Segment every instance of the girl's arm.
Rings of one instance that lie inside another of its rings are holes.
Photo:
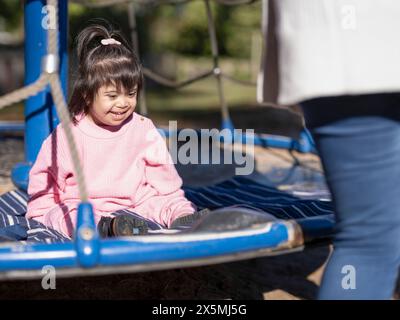
[[[62,155],[59,144],[58,144],[54,134],[51,134],[43,143],[36,160],[30,171],[29,176],[28,192],[29,198],[27,213],[26,218],[34,218],[43,216],[53,208],[61,204],[60,196],[65,186],[65,172],[60,164],[63,162]]]
[[[60,134],[60,130],[55,130],[44,142],[33,166],[29,174],[29,182],[28,189],[29,199],[26,217],[31,218],[51,228],[60,232],[68,237],[72,237],[76,226],[77,204],[67,204],[63,203],[61,196],[65,189],[66,181],[67,177],[72,173],[65,169],[65,163],[68,163],[65,155],[62,151],[62,145],[65,140],[57,139],[57,133]]]

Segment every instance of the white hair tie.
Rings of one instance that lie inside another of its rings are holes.
[[[121,45],[121,42],[118,41],[112,38],[107,38],[109,39],[102,39],[101,42],[102,45],[113,45],[111,44]]]

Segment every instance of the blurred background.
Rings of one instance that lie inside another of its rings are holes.
[[[179,81],[212,68],[212,59],[205,6],[203,1],[190,1],[186,3],[157,5],[149,4],[135,4],[140,56],[144,66],[174,81]],[[216,26],[219,49],[221,57],[220,64],[224,72],[238,79],[255,82],[259,66],[262,40],[261,35],[261,1],[256,1],[250,4],[235,6],[220,5],[211,1],[212,10]],[[166,117],[187,122],[191,118],[196,118],[201,122],[193,125],[202,126],[201,115],[209,119],[214,112],[218,115],[219,103],[215,78],[209,77],[185,88],[176,90],[163,87],[150,80],[146,80],[146,99],[150,115],[161,121]],[[0,0],[0,96],[22,86],[24,75],[24,32],[23,1],[13,0]],[[120,27],[126,37],[130,39],[129,21],[126,4],[117,4],[105,7],[91,8],[69,1],[69,28],[70,72],[74,71],[75,65],[73,42],[77,34],[86,24],[89,19],[101,17]],[[255,86],[243,86],[224,80],[225,94],[229,107],[234,109],[254,106],[256,102]],[[0,110],[0,120],[23,120],[23,103]],[[212,119],[212,123],[219,127],[219,119]]]

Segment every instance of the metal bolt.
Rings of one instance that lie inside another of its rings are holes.
[[[42,62],[42,71],[43,71],[49,74],[53,74],[58,72],[58,68],[59,60],[57,55],[53,54],[49,54],[45,56],[44,55]]]
[[[221,69],[218,67],[214,68],[213,71],[214,75],[220,75],[221,73]]]
[[[94,236],[94,232],[93,229],[86,227],[82,227],[84,228],[80,228],[80,235],[82,239],[88,241],[88,240],[92,240]]]

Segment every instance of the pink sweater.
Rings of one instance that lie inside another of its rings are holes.
[[[89,199],[94,208],[96,224],[104,216],[121,209],[129,209],[155,222],[168,226],[178,217],[193,213],[196,207],[185,198],[182,187],[182,181],[175,168],[165,142],[150,119],[134,114],[120,126],[111,131],[95,124],[85,116],[78,117],[78,124],[72,128],[85,177]],[[44,142],[29,175],[28,193],[30,198],[26,217],[34,219],[72,238],[76,223],[77,207],[80,201],[77,183],[64,132],[60,124]]]

